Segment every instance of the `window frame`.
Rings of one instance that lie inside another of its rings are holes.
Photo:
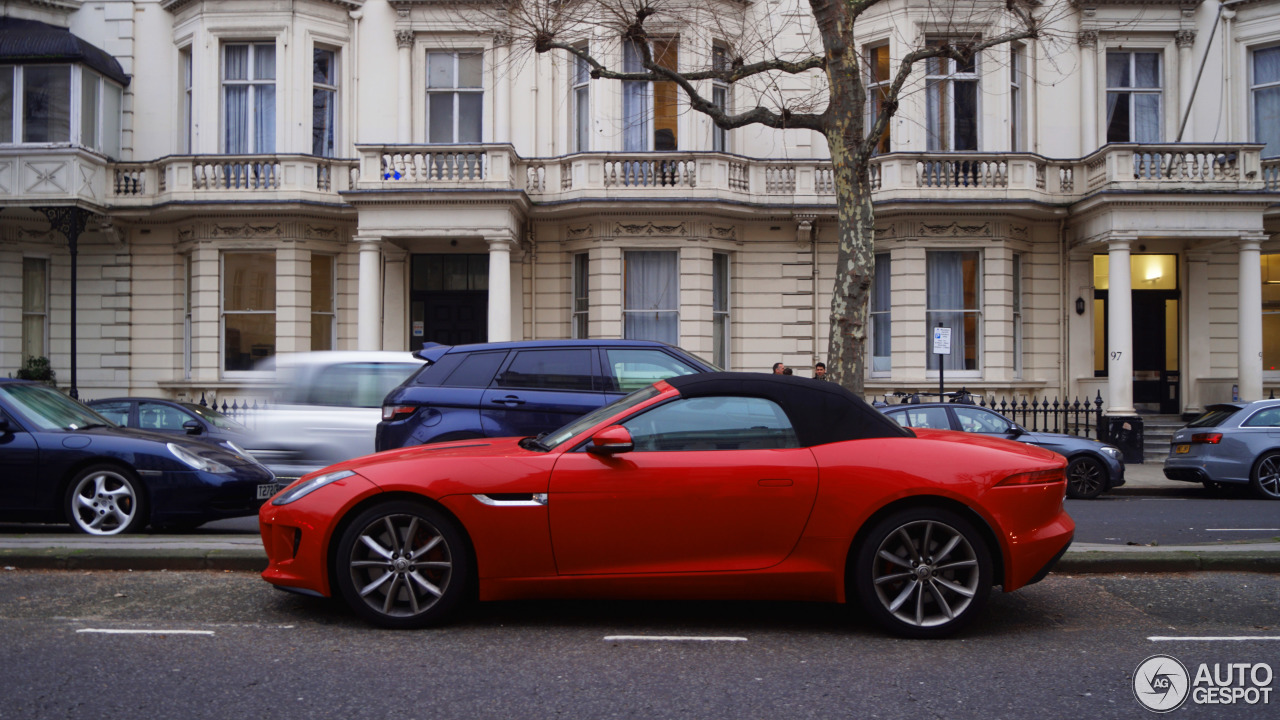
[[[193,153],[194,140],[193,117],[193,88],[194,68],[193,49],[190,44],[179,49],[179,89],[182,95],[182,102],[180,110],[180,125],[182,132],[180,152],[189,155]]]
[[[659,340],[679,347],[680,331],[680,253],[678,249],[635,249],[623,251],[622,285],[623,313],[623,339]],[[669,254],[674,257],[674,274],[670,281],[675,283],[675,288],[672,294],[676,303],[675,308],[629,308],[628,303],[628,286],[631,281],[630,269],[632,264],[632,258],[639,253]],[[632,327],[628,316],[641,313],[652,313],[656,316],[671,316],[670,321],[674,327],[674,336],[670,339],[650,337],[638,337],[632,334]]]
[[[1013,369],[1014,377],[1019,379],[1023,377],[1024,367],[1023,363],[1024,291],[1025,284],[1022,276],[1025,270],[1022,253],[1016,253],[1012,255],[1011,293]]]
[[[579,252],[572,255],[571,280],[572,305],[571,310],[571,339],[586,339],[590,338],[589,323],[590,299],[589,295],[590,285],[590,258],[588,252]]]
[[[248,41],[222,42],[220,49],[220,83],[222,131],[220,135],[221,154],[242,155],[268,155],[276,153],[280,122],[279,79],[281,64],[276,40],[263,41]],[[247,87],[245,111],[246,147],[242,152],[232,151],[229,141],[230,123],[228,93],[229,87]],[[272,87],[272,110],[273,120],[270,132],[270,149],[260,147],[267,138],[258,136],[256,117],[259,111],[261,88]],[[246,79],[227,79],[227,51],[234,47],[247,47]],[[272,47],[272,78],[257,78],[258,52],[260,47]]]
[[[623,152],[677,152],[680,147],[679,119],[682,115],[681,110],[680,91],[674,82],[662,82],[664,92],[669,87],[673,94],[673,105],[671,114],[675,119],[673,146],[670,150],[658,150],[656,146],[658,111],[658,83],[651,81],[623,81],[621,122],[622,121]],[[642,54],[635,41],[625,40],[622,44],[623,63],[624,72],[644,72]],[[676,71],[679,67],[679,36],[663,36],[649,39],[651,53],[656,53],[655,44],[663,43],[663,58],[670,52],[675,53],[670,65],[662,65]],[[638,96],[641,108],[628,112],[629,100],[628,87],[644,86]],[[639,125],[644,138],[643,147],[629,147],[631,131]]]
[[[310,261],[311,265],[310,283],[311,287],[311,305],[310,312],[311,334],[311,341],[310,350],[315,351],[336,350],[336,294],[338,264],[336,255],[324,253],[312,253]],[[317,310],[315,305],[316,283],[315,266],[318,258],[329,263],[329,280],[328,297],[329,301],[327,310]],[[328,333],[329,343],[325,345],[318,345],[315,331],[318,321],[328,324]]]
[[[732,85],[717,78],[712,80],[711,103],[727,114],[732,107]],[[733,150],[730,144],[731,136],[729,131],[712,122],[711,151],[729,153]],[[724,71],[730,69],[729,47],[721,42],[712,42],[712,70],[717,71]]]
[[[869,368],[871,377],[889,377],[892,372],[892,253],[882,252],[874,254],[873,280],[868,305],[869,322],[868,326],[869,332],[868,345],[871,350],[871,364]],[[877,329],[877,316],[885,318],[884,323],[887,327],[888,355],[876,355],[877,347],[882,339]],[[882,281],[888,286],[885,307],[879,307],[878,298],[878,289]],[[881,278],[882,261],[884,269],[884,278]],[[882,364],[877,362],[881,358],[885,359]]]
[[[981,377],[983,370],[983,325],[984,259],[982,251],[977,249],[959,249],[939,248],[926,251],[926,304],[925,310],[926,376],[938,377],[941,358],[956,356],[956,349],[960,349],[962,367],[954,367],[955,363],[948,363],[945,374],[951,377]],[[929,280],[931,259],[944,254],[969,255],[973,257],[974,267],[973,274],[974,288],[965,288],[964,257],[959,258],[961,301],[962,307],[954,308],[934,307]],[[952,326],[952,354],[947,356],[933,354],[931,345],[932,333],[937,324],[936,314],[960,314],[964,320],[973,315],[974,335],[973,341],[974,368],[963,368],[965,345],[968,341],[967,336],[964,343],[955,342],[957,334]],[[966,297],[973,297],[974,307],[964,306]]]
[[[866,92],[867,96],[866,126],[869,130],[875,122],[882,107],[884,91],[892,84],[890,45],[887,39],[868,44],[864,48],[864,60],[867,70]],[[892,122],[885,126],[883,134],[876,144],[873,154],[884,154],[892,151]],[[884,78],[879,77],[879,67],[876,56],[880,50],[884,52],[886,74]]]
[[[428,48],[425,54],[425,63],[426,77],[424,103],[424,143],[431,145],[455,145],[480,143],[484,142],[485,86],[485,73],[484,69],[485,51],[481,48],[468,49]],[[449,141],[432,141],[431,111],[433,95],[450,96],[452,100],[452,126]],[[465,95],[470,96],[480,96],[479,118],[481,127],[476,140],[460,140],[461,97]],[[432,87],[431,60],[433,55],[443,55],[452,57],[452,87]],[[478,55],[480,67],[479,85],[474,86],[460,86],[460,58],[465,55]]]
[[[244,248],[246,249],[224,250],[219,255],[219,365],[220,373],[225,377],[267,377],[269,372],[246,369],[227,369],[227,315],[243,316],[254,315],[271,315],[276,319],[272,324],[273,349],[271,354],[263,357],[273,357],[279,341],[278,316],[279,307],[275,297],[279,289],[277,284],[272,295],[271,310],[226,310],[228,285],[227,256],[232,255],[257,254],[270,255],[272,259],[272,273],[273,277],[277,256],[275,248]]]
[[[50,258],[41,256],[23,256],[23,286],[21,306],[22,326],[20,337],[21,359],[24,363],[28,357],[49,357],[49,325],[51,293],[50,284]],[[38,265],[43,285],[40,292],[43,308],[38,308],[28,305],[28,294],[26,290],[29,263],[32,268]],[[40,329],[39,340],[41,352],[35,355],[28,352],[28,346],[33,339],[28,334],[28,318],[39,318]]]
[[[78,146],[114,159],[120,156],[122,143],[120,114],[124,88],[100,73],[79,63],[53,62],[49,63],[0,64],[0,74],[8,73],[11,93],[10,106],[3,121],[10,125],[7,137],[0,133],[0,145],[45,147],[58,146]],[[26,93],[27,70],[31,67],[68,69],[68,95],[65,99],[67,118],[66,139],[42,140],[27,140]],[[94,102],[91,111],[86,106],[84,93],[93,86]],[[115,114],[114,123],[108,111],[108,102],[114,100]],[[93,137],[86,141],[86,124]]]
[[[339,121],[341,64],[340,49],[319,44],[312,47],[312,141],[311,154],[316,157],[332,158],[337,156],[337,149],[339,141]],[[327,123],[328,147],[316,152],[316,135],[318,129],[316,119],[316,98],[321,95],[328,95],[327,112]],[[316,62],[320,53],[328,53],[329,82],[322,82],[316,78]]]
[[[1164,87],[1166,83],[1166,73],[1164,51],[1159,48],[1139,48],[1129,49],[1107,48],[1103,54],[1102,68],[1104,92],[1101,110],[1103,114],[1102,127],[1104,143],[1164,143],[1166,106]],[[1112,86],[1109,77],[1110,56],[1123,55],[1128,57],[1128,72],[1130,84],[1136,82],[1136,56],[1141,55],[1153,55],[1157,61],[1157,84],[1153,86]],[[1137,140],[1137,99],[1139,95],[1154,95],[1157,100],[1156,119],[1157,137],[1153,139]],[[1128,140],[1111,140],[1110,98],[1112,94],[1124,94],[1128,96]]]
[[[572,120],[571,126],[572,152],[582,153],[591,151],[592,117],[590,106],[590,66],[583,58],[571,55],[570,78],[570,108]],[[576,47],[589,54],[589,43],[583,43]]]
[[[1264,142],[1258,135],[1257,98],[1259,91],[1274,90],[1280,94],[1280,73],[1275,80],[1260,84],[1256,81],[1257,67],[1257,56],[1258,52],[1273,51],[1280,53],[1280,45],[1272,43],[1248,48],[1249,96],[1249,119],[1252,142]],[[1278,129],[1274,138],[1275,146],[1272,150],[1272,154],[1268,155],[1267,151],[1271,146],[1271,141],[1262,149],[1262,158],[1280,157],[1280,129]]]
[[[731,356],[732,320],[732,259],[727,252],[712,252],[712,363],[718,368],[729,368]]]
[[[980,152],[982,147],[982,58],[979,52],[973,58],[973,67],[972,71],[958,69],[954,59],[946,57],[927,58],[925,68],[926,124],[927,152]],[[957,148],[956,86],[961,83],[973,85],[973,148]],[[935,127],[935,122],[945,121],[946,128]],[[942,39],[932,40],[931,44],[946,42]],[[936,104],[938,112],[936,118],[932,109]]]
[[[1280,292],[1272,309],[1268,309],[1267,293],[1268,287],[1280,287],[1280,252],[1272,253],[1262,252],[1260,259],[1261,271],[1260,275],[1262,285],[1260,290],[1262,306],[1261,310],[1263,326],[1263,354],[1261,361],[1264,379],[1271,382],[1280,381],[1280,349],[1276,350],[1273,356],[1269,357],[1267,340],[1274,337],[1280,346],[1280,334],[1268,334],[1267,329],[1267,319],[1271,318],[1276,321],[1275,327],[1280,329]],[[1273,280],[1270,270],[1270,265],[1274,262],[1277,272]],[[1275,361],[1275,369],[1268,369],[1268,359]]]
[[[1026,73],[1026,46],[1014,43],[1010,47],[1010,106],[1009,110],[1010,134],[1010,152],[1026,152],[1029,145],[1027,136],[1026,119],[1027,112],[1025,87]]]

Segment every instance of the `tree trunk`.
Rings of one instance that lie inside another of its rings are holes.
[[[834,285],[831,304],[830,329],[827,366],[834,380],[859,396],[864,396],[867,351],[869,290],[874,276],[874,220],[869,165],[855,150],[846,150],[844,162],[834,162],[838,228],[838,250]],[[832,141],[833,162],[837,145]]]

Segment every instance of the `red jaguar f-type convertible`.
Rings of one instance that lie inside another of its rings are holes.
[[[1071,543],[1075,525],[1063,509],[1065,459],[1051,452],[1016,442],[948,431],[905,430],[836,384],[793,377],[746,373],[708,373],[662,380],[542,437],[468,440],[407,448],[351,460],[299,479],[261,508],[259,526],[270,562],[262,577],[281,589],[323,596],[340,595],[357,614],[382,627],[405,628],[438,624],[467,599],[568,598],[740,599],[848,602],[855,599],[889,631],[914,638],[950,635],[980,611],[993,585],[1012,590],[1042,579]]]

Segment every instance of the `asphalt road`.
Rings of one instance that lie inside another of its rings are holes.
[[[906,641],[887,636],[842,606],[762,603],[542,602],[485,604],[443,629],[399,632],[372,629],[326,601],[283,594],[248,573],[0,571],[1,718],[405,718],[655,718],[742,719],[919,717],[960,718],[1148,718],[1133,694],[1133,674],[1145,658],[1165,652],[1196,674],[1199,664],[1264,663],[1280,674],[1280,576],[1248,574],[1057,576],[1013,594],[995,596],[983,617],[960,638],[943,641]],[[1197,705],[1189,699],[1178,718],[1275,718],[1280,696],[1265,704]],[[1271,640],[1211,640],[1190,638],[1271,637]],[[699,637],[703,640],[660,640],[660,636]]]
[[[1280,538],[1280,502],[1250,498],[1221,498],[1113,496],[1104,495],[1092,500],[1066,500],[1066,509],[1078,526],[1075,541],[1093,543],[1178,545],[1217,542],[1272,540]]]

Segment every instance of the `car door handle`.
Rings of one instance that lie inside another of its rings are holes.
[[[526,403],[524,401],[515,396],[509,396],[502,398],[495,398],[490,401],[497,404],[512,405],[521,405]]]
[[[761,479],[757,481],[760,487],[785,487],[794,485],[792,479]]]

